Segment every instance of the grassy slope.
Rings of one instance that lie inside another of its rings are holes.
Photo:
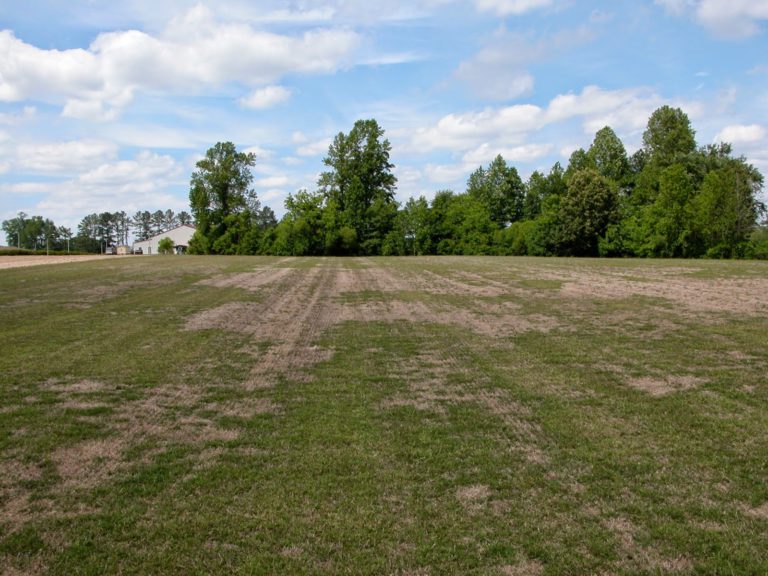
[[[265,258],[138,258],[0,271],[0,571],[27,573],[323,573],[506,574],[655,573],[752,574],[768,573],[768,411],[768,322],[764,316],[712,311],[691,313],[670,300],[640,294],[608,299],[592,296],[563,297],[564,278],[583,272],[647,282],[647,276],[665,273],[707,282],[768,277],[768,267],[760,263],[593,261],[520,259],[278,260]],[[336,351],[329,359],[295,372],[279,373],[275,387],[245,387],[255,357],[270,349],[270,339],[228,330],[183,330],[185,318],[232,301],[262,304],[268,292],[198,285],[200,279],[275,265],[308,269],[383,267],[404,278],[462,278],[465,286],[509,286],[509,291],[427,293],[423,290],[367,291],[333,296],[351,306],[398,301],[425,303],[437,310],[513,310],[518,318],[549,321],[548,329],[481,333],[467,325],[398,318],[334,323],[315,344]],[[626,383],[670,380],[682,389],[655,396]]]

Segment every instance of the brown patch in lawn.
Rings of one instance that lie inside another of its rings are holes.
[[[505,293],[504,288],[484,278],[466,273],[457,272],[454,274],[472,282],[462,280],[458,278],[445,275],[438,274],[429,270],[421,270],[419,281],[420,288],[429,293],[438,294],[463,295],[479,297],[498,297]]]
[[[572,298],[626,299],[635,296],[665,299],[682,306],[693,312],[719,312],[755,316],[762,316],[768,313],[768,300],[764,296],[768,289],[768,278],[731,278],[703,279],[677,276],[668,270],[650,268],[642,270],[632,270],[631,275],[611,270],[591,271],[562,270],[542,272],[539,278],[555,279],[566,282],[560,290],[560,295]],[[635,277],[639,274],[643,275],[642,282]]]
[[[391,322],[399,321],[433,323],[458,326],[492,338],[506,337],[528,331],[549,331],[559,326],[556,319],[542,315],[523,315],[518,304],[488,300],[502,293],[502,287],[495,285],[471,284],[429,272],[419,275],[397,274],[387,267],[338,268],[320,260],[320,266],[304,269],[269,269],[205,281],[209,286],[238,286],[262,294],[261,302],[232,302],[197,313],[187,319],[185,326],[186,330],[217,329],[233,331],[252,335],[254,343],[267,344],[249,350],[254,358],[247,388],[270,388],[282,377],[298,380],[307,379],[307,369],[331,357],[334,351],[320,348],[316,343],[325,331],[334,325],[345,321],[368,322],[376,321]],[[439,301],[411,300],[397,296],[416,293],[420,290],[433,293],[467,294],[475,297],[467,308]],[[365,292],[381,295],[381,299],[344,302],[344,295]],[[482,277],[472,278],[478,282],[485,281]]]
[[[256,415],[269,414],[275,415],[282,413],[282,408],[271,400],[264,398],[244,398],[237,401],[222,403],[211,403],[206,405],[205,408],[223,416],[242,418],[251,418]]]
[[[88,410],[104,408],[109,408],[109,405],[104,403],[90,401],[82,399],[67,399],[60,403],[59,406],[64,409],[75,410]]]
[[[49,379],[42,386],[53,391],[65,393],[75,393],[84,394],[102,391],[107,389],[107,385],[101,382],[92,380],[74,380],[70,381],[57,379]]]
[[[473,510],[475,510],[481,507],[490,499],[492,493],[489,486],[480,484],[478,484],[459,488],[456,493],[456,496],[460,503],[466,508]]]
[[[670,375],[663,377],[652,377],[630,378],[626,380],[627,384],[631,387],[649,394],[652,396],[659,397],[682,391],[694,389],[707,381],[706,379],[697,377],[690,375]]]
[[[259,303],[249,302],[230,302],[214,308],[201,311],[188,318],[185,324],[185,330],[216,329],[247,333],[252,333],[258,329],[258,318],[264,307]]]
[[[509,576],[540,576],[544,571],[544,565],[540,562],[536,560],[531,560],[524,558],[521,561],[514,565],[501,566],[500,571],[502,575]]]
[[[4,576],[35,576],[39,574],[44,574],[48,569],[41,558],[35,558],[25,563],[23,568],[18,568],[10,564],[0,555],[0,573]]]
[[[639,531],[628,518],[616,517],[604,520],[604,525],[614,536],[619,546],[620,558],[618,564],[623,568],[646,570],[665,573],[689,572],[693,565],[689,558],[681,556],[671,558],[662,556],[658,550],[640,545],[635,541]]]
[[[240,434],[237,429],[223,428],[213,420],[197,414],[205,409],[226,415],[230,409],[234,413],[236,409],[234,405],[210,403],[203,403],[203,392],[191,386],[168,386],[148,390],[142,398],[115,406],[105,427],[106,438],[86,440],[76,444],[59,448],[52,453],[51,458],[62,481],[56,490],[66,492],[89,490],[108,482],[131,467],[146,462],[148,458],[172,444],[188,444],[202,446],[212,442],[228,442],[238,439]],[[277,411],[277,406],[269,402],[257,400],[247,400],[237,407],[237,414],[244,414],[247,408],[251,414]],[[131,449],[147,443],[155,445],[151,451],[137,458],[127,458],[126,453]]]
[[[753,508],[745,508],[744,513],[748,516],[752,518],[763,520],[768,520],[768,502],[766,502],[761,505],[757,507]]]
[[[259,292],[261,288],[267,285],[278,282],[295,272],[295,269],[285,268],[277,268],[272,267],[258,269],[254,271],[232,274],[222,274],[198,282],[199,285],[209,286],[223,288],[231,288],[229,287],[241,288],[253,292]]]
[[[112,438],[88,440],[72,446],[57,449],[51,456],[63,481],[63,488],[92,488],[101,484],[116,473],[125,463],[122,456],[127,446],[125,439],[117,437]]]

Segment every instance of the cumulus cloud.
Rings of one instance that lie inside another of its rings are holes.
[[[737,124],[724,127],[715,137],[714,142],[727,142],[736,145],[747,145],[762,142],[768,133],[764,127],[758,124],[742,125]]]
[[[445,115],[434,126],[417,129],[411,138],[410,150],[426,152],[440,149],[458,151],[465,151],[487,142],[503,142],[505,146],[522,145],[531,133],[538,131],[549,125],[564,122],[575,118],[580,119],[585,133],[592,134],[608,124],[618,131],[638,131],[644,128],[651,113],[660,106],[669,102],[654,92],[643,88],[634,88],[615,90],[604,90],[596,86],[587,86],[580,93],[559,95],[552,99],[546,107],[524,104],[501,107],[489,107],[484,110]],[[694,102],[672,103],[683,107],[689,115],[696,117],[700,112],[700,106]]]
[[[0,33],[0,101],[8,102],[35,99],[64,105],[64,116],[102,120],[112,118],[132,100],[137,91],[183,93],[219,87],[231,83],[255,86],[269,84],[289,73],[311,74],[332,72],[347,64],[360,41],[358,34],[348,29],[315,29],[293,36],[262,31],[241,22],[219,22],[208,8],[198,5],[173,21],[158,35],[132,30],[100,34],[87,49],[44,50],[26,43],[7,30]],[[257,105],[286,96],[274,87],[251,95]]]
[[[140,209],[159,208],[188,209],[187,205],[169,191],[182,175],[182,167],[169,156],[142,151],[133,159],[104,163],[69,180],[45,184],[45,191],[50,192],[34,209],[41,213],[55,215],[54,220],[69,225],[76,225],[83,215],[95,212],[123,210],[130,212]]]
[[[690,15],[718,36],[728,38],[743,38],[755,35],[761,31],[762,24],[768,19],[768,0],[655,0],[656,4],[663,6],[669,12],[675,15]]]
[[[500,155],[508,162],[514,163],[518,162],[523,163],[528,163],[539,159],[549,154],[554,147],[552,144],[529,144],[513,147],[506,147],[485,143],[463,155],[463,161],[467,164],[475,166],[490,163],[496,156]]]
[[[287,176],[283,175],[275,175],[260,179],[259,179],[254,182],[254,185],[261,188],[277,188],[285,186],[291,181]]]
[[[267,87],[255,90],[252,94],[240,100],[241,105],[247,108],[260,110],[269,108],[286,101],[291,97],[291,91],[281,86],[267,86]]]
[[[326,138],[312,142],[308,142],[298,147],[296,153],[300,156],[315,156],[324,155],[328,150],[333,141],[331,138]]]
[[[14,164],[18,170],[44,173],[49,174],[69,174],[81,172],[115,158],[117,154],[117,147],[114,143],[97,140],[77,140],[65,142],[21,144],[16,150],[16,158]]]
[[[479,111],[450,114],[439,119],[434,125],[414,130],[405,148],[409,152],[426,154],[443,150],[453,156],[454,162],[450,164],[429,164],[424,172],[426,177],[437,184],[453,184],[458,182],[478,166],[488,163],[500,153],[509,163],[530,164],[557,152],[555,145],[547,140],[555,130],[561,138],[564,133],[572,139],[579,126],[585,137],[591,137],[604,126],[609,125],[618,133],[640,136],[652,111],[665,104],[682,107],[693,119],[701,115],[702,107],[698,102],[668,101],[647,88],[632,88],[620,90],[605,90],[595,86],[587,86],[579,93],[558,95],[545,106],[524,104],[501,107],[489,107]],[[568,151],[560,151],[567,157],[572,150],[569,146]]]

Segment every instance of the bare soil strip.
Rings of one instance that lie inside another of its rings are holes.
[[[113,258],[117,258],[117,256],[111,255],[74,255],[70,256],[0,256],[0,270],[7,269],[48,264],[63,264]]]

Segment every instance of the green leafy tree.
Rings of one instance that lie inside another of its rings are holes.
[[[590,148],[587,153],[589,162],[602,176],[611,180],[620,185],[624,182],[629,173],[629,163],[624,145],[612,129],[606,126],[597,132]]]
[[[558,221],[560,232],[560,251],[564,254],[578,256],[597,256],[599,240],[605,233],[609,225],[617,220],[618,194],[615,186],[595,170],[587,169],[574,173],[568,185],[568,190],[560,203]]]
[[[167,237],[161,239],[158,243],[158,254],[173,254],[175,249],[174,243],[172,239]]]
[[[707,246],[707,255],[713,257],[742,257],[746,253],[748,239],[756,227],[758,218],[765,211],[765,207],[758,199],[758,195],[763,185],[763,177],[755,168],[742,160],[732,160],[723,168],[708,173],[704,180],[701,190],[692,207],[696,220],[696,225]]]
[[[695,134],[688,117],[681,109],[668,106],[664,106],[654,111],[648,121],[647,127],[643,135],[644,149],[649,162],[656,163],[663,168],[682,159],[696,150]]]
[[[6,241],[9,246],[14,246],[17,248],[22,248],[27,247],[23,244],[25,224],[28,217],[26,213],[20,211],[15,218],[3,221],[2,228],[6,235]]]
[[[318,185],[325,198],[327,208],[338,210],[339,216],[334,222],[340,235],[348,246],[351,236],[348,230],[341,232],[344,228],[354,230],[355,242],[360,252],[366,254],[380,254],[383,241],[393,226],[397,207],[394,196],[397,179],[392,173],[394,166],[390,161],[391,146],[388,140],[383,139],[384,133],[375,120],[358,120],[349,134],[339,133],[329,148],[324,164],[331,169],[322,173],[318,181]]]
[[[135,239],[141,241],[149,239],[153,235],[152,226],[152,214],[148,211],[137,211],[132,218]]]
[[[190,214],[186,211],[181,211],[178,215],[178,224],[181,225],[191,225],[192,223],[192,218]]]
[[[161,210],[157,210],[151,214],[151,232],[150,236],[154,236],[158,235],[167,230],[166,226],[165,213]]]
[[[696,256],[692,245],[696,241],[692,235],[690,217],[689,204],[694,197],[695,191],[692,180],[685,167],[679,164],[673,164],[661,172],[658,197],[646,212],[647,226],[646,244],[643,252],[653,256],[670,257]]]
[[[518,220],[522,219],[524,211],[525,195],[525,188],[516,168],[508,166],[502,156],[498,155],[486,169],[480,167],[470,175],[467,185],[467,193],[485,207],[491,220],[502,228]]]
[[[524,208],[524,218],[528,220],[532,220],[536,218],[541,214],[544,203],[547,199],[554,196],[559,197],[563,195],[567,188],[564,176],[564,171],[559,163],[555,163],[548,175],[545,176],[536,170],[532,175],[526,185]]]
[[[594,169],[596,168],[593,160],[588,153],[583,148],[579,148],[572,153],[569,159],[569,162],[564,174],[564,179],[567,183],[577,172],[589,169]]]
[[[250,170],[255,164],[255,154],[238,152],[232,142],[220,142],[207,151],[205,157],[197,163],[190,182],[190,202],[192,213],[197,224],[197,238],[190,245],[190,251],[209,253],[237,253],[237,246],[233,245],[248,232],[250,217],[243,219],[234,216],[244,213],[251,213],[259,207],[255,192],[251,188],[253,177]]]

